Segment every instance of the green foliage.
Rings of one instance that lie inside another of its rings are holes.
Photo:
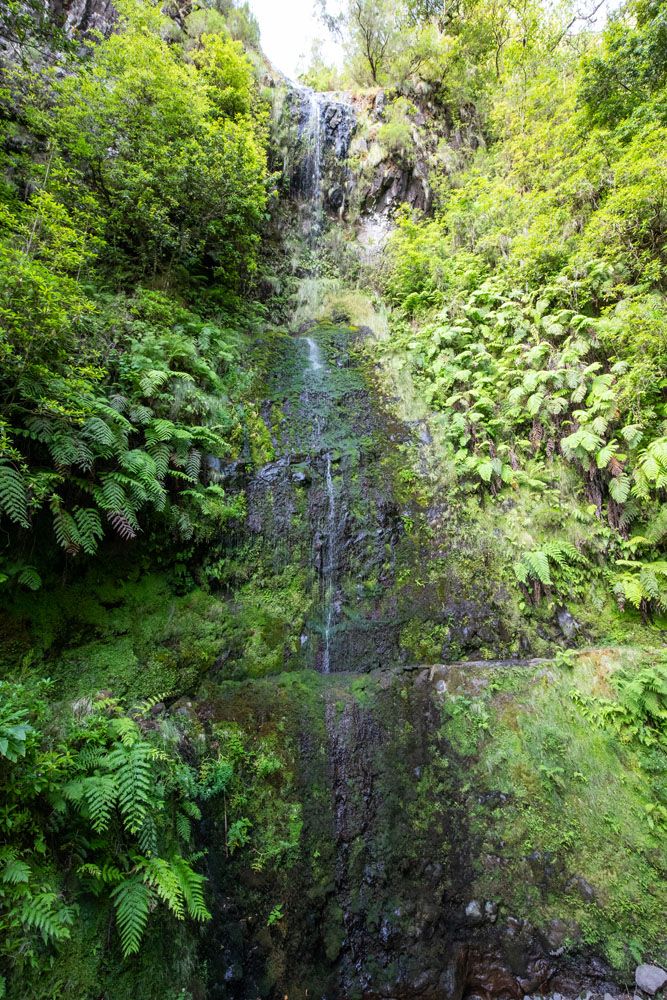
[[[658,745],[664,749],[667,731],[667,661],[664,655],[659,655],[638,669],[630,668],[615,673],[613,677],[614,698],[595,696],[585,697],[573,691],[573,698],[587,718],[601,727],[612,725],[620,732],[624,740],[649,747]]]
[[[205,456],[224,460],[242,444],[242,399],[249,382],[241,370],[238,293],[250,287],[266,205],[266,112],[258,96],[254,71],[240,43],[229,38],[222,15],[179,45],[164,41],[161,17],[141,2],[124,6],[119,31],[80,54],[68,54],[68,73],[36,73],[28,65],[12,67],[2,99],[3,128],[22,139],[2,152],[0,271],[0,520],[8,528],[11,559],[5,557],[1,578],[33,589],[42,576],[29,554],[37,546],[48,565],[51,536],[66,556],[94,555],[109,536],[129,542],[154,527],[188,542],[218,531],[243,510],[212,481]],[[198,289],[201,306],[195,313],[183,303]]]
[[[3,934],[1,956],[11,978],[40,963],[52,949],[66,949],[82,904],[95,898],[99,907],[113,906],[123,956],[137,954],[151,913],[161,904],[177,919],[208,920],[203,894],[204,880],[193,868],[191,829],[176,820],[181,815],[200,817],[194,798],[198,791],[196,771],[182,760],[177,750],[180,733],[169,737],[147,724],[145,704],[127,715],[111,697],[80,701],[56,720],[49,718],[42,690],[4,682],[2,718],[0,722],[0,752],[7,760],[1,779],[3,807],[0,819],[4,845],[0,852],[0,924]],[[63,869],[61,857],[71,859]]]
[[[303,822],[301,804],[294,796],[290,762],[279,754],[280,743],[275,734],[263,736],[250,735],[237,726],[227,724],[215,726],[214,740],[219,747],[217,755],[204,763],[200,778],[206,799],[216,799],[224,814],[225,850],[230,857],[243,848],[253,871],[262,872],[270,867],[291,866],[297,858]]]
[[[664,887],[659,858],[664,833],[660,827],[660,806],[665,804],[664,729],[665,686],[664,665],[658,652],[634,650],[622,653],[598,652],[573,658],[568,671],[516,682],[511,699],[501,688],[497,697],[485,699],[490,725],[475,762],[466,761],[465,775],[474,790],[470,800],[474,826],[486,846],[502,843],[503,865],[485,870],[483,865],[476,891],[481,897],[493,890],[530,921],[545,928],[555,917],[576,921],[578,940],[606,954],[614,966],[629,970],[664,947]],[[508,797],[502,808],[474,809],[480,797],[479,783]],[[576,879],[584,877],[590,888],[586,898],[579,892]]]
[[[414,146],[411,122],[411,116],[415,114],[417,109],[403,97],[398,97],[385,111],[385,120],[378,132],[378,140],[389,153],[403,159],[407,162],[411,162],[414,154]]]
[[[559,466],[564,460],[579,472],[579,501],[613,529],[601,555],[608,561],[621,555],[632,525],[652,524],[664,502],[667,474],[664,391],[667,360],[664,285],[665,188],[664,63],[656,56],[664,31],[663,4],[631,4],[608,28],[601,45],[583,44],[583,55],[557,34],[557,45],[546,44],[554,24],[550,15],[527,12],[524,53],[515,52],[509,29],[494,85],[485,87],[488,145],[471,152],[441,181],[437,217],[428,221],[403,213],[385,255],[382,277],[385,292],[394,308],[392,350],[406,359],[424,402],[440,415],[438,426],[463,490],[494,497],[521,490],[542,493],[561,480]],[[611,579],[620,602],[649,612],[663,609],[664,538],[637,527],[641,559]],[[551,587],[554,566],[541,547],[528,542],[515,567],[517,579],[539,599]],[[571,552],[558,565],[563,596],[567,593],[566,563],[579,578],[587,569]],[[479,29],[483,14],[473,6],[467,13]]]

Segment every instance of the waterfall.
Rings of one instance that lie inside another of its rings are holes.
[[[346,161],[356,121],[355,113],[351,105],[331,94],[320,93],[304,87],[294,87],[291,101],[292,113],[297,120],[299,152],[291,173],[291,187],[303,210],[303,232],[312,239],[320,235],[323,229],[326,210],[343,213],[346,201],[349,171]]]
[[[336,499],[332,475],[332,465],[331,454],[327,451],[325,460],[326,476],[326,486],[328,502],[327,513],[327,542],[325,563],[323,569],[325,616],[324,647],[322,666],[322,672],[326,674],[330,673],[330,656],[331,634],[335,609],[336,521]]]
[[[322,356],[319,347],[313,338],[307,337],[306,340],[309,350],[309,364],[311,372],[321,371],[323,368]]]
[[[336,610],[337,524],[337,500],[332,468],[333,464],[331,451],[327,448],[324,454],[324,479],[326,495],[326,505],[324,555],[320,562],[320,572],[322,587],[323,644],[321,666],[321,672],[327,674],[331,672],[331,641]],[[312,337],[304,337],[308,350],[308,373],[316,378],[316,392],[322,392],[321,380],[327,371],[319,345]],[[315,417],[315,437],[317,446],[322,448],[322,428],[320,417]]]
[[[311,169],[310,194],[312,206],[311,215],[311,233],[317,235],[321,229],[324,203],[322,185],[322,144],[323,140],[322,119],[322,109],[319,96],[314,91],[310,91],[307,96],[308,106],[308,137],[311,149],[310,155]]]

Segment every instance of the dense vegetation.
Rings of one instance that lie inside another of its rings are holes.
[[[303,81],[319,89],[354,89],[358,119],[349,162],[349,215],[305,240],[288,196],[304,146],[303,122],[280,122],[281,96],[271,111],[258,29],[247,4],[218,0],[188,6],[117,0],[113,32],[73,34],[36,0],[10,3],[0,19],[0,592],[7,614],[0,623],[0,996],[183,1000],[206,988],[200,927],[231,905],[269,955],[266,991],[285,981],[284,954],[300,951],[288,920],[308,896],[305,939],[320,918],[327,962],[341,953],[343,913],[334,892],[330,773],[338,769],[360,803],[372,799],[347,739],[369,738],[382,764],[385,827],[357,836],[349,855],[354,907],[390,857],[387,899],[418,851],[449,850],[443,816],[491,853],[507,848],[503,879],[475,871],[475,891],[540,926],[569,907],[583,945],[622,968],[664,952],[665,739],[667,667],[654,645],[667,613],[667,3],[633,0],[597,32],[594,13],[516,0],[349,0],[335,17],[320,3],[323,22],[345,41],[345,67],[326,66],[317,47]],[[337,597],[346,607],[346,670],[360,658],[381,663],[397,614],[401,664],[460,658],[459,634],[471,632],[480,656],[554,654],[557,640],[643,646],[581,658],[562,652],[545,672],[465,686],[433,708],[400,677],[321,678],[304,667],[315,663],[327,507],[319,478],[327,468],[328,502],[347,500],[348,576]],[[382,221],[392,230],[384,254],[366,257],[356,244],[362,182],[387,166],[427,181],[427,212],[393,206]],[[302,364],[304,344],[274,329],[301,278],[295,329],[324,284],[332,298],[318,336],[320,397]],[[368,388],[396,392],[395,371],[409,388],[401,412],[427,428],[421,453],[395,415],[370,413]],[[528,860],[538,847],[559,869],[541,897]],[[478,623],[469,592],[506,609],[496,631]],[[359,339],[354,308],[365,320],[386,310],[387,337]],[[583,874],[605,889],[594,899],[580,897]],[[266,468],[254,481],[255,526],[246,517],[251,473]],[[383,915],[376,898],[370,919],[376,940]],[[233,881],[234,904],[215,898]],[[311,416],[318,427],[317,448],[309,450]],[[503,795],[508,809],[485,806]]]
[[[239,330],[245,325],[239,295],[252,277],[267,198],[265,113],[257,97],[254,71],[241,45],[224,32],[224,19],[216,11],[200,12],[187,23],[182,42],[162,37],[168,29],[155,14],[140,7],[129,11],[124,29],[86,51],[72,50],[62,72],[46,57],[43,64],[11,64],[5,73],[2,180],[2,421],[0,509],[11,527],[2,558],[3,579],[16,577],[22,585],[36,588],[53,539],[69,556],[93,555],[106,535],[128,540],[150,528],[172,532],[175,541],[204,536],[238,514],[218,486],[209,482],[203,455],[222,457],[238,452],[243,443],[241,408],[247,381],[239,365]]]
[[[383,5],[351,2],[337,28],[346,32],[351,56],[340,81],[382,82],[394,96],[376,136],[381,147],[410,166],[418,155],[427,160],[436,209],[431,220],[404,213],[391,240],[380,288],[394,308],[393,349],[411,369],[431,410],[443,413],[441,445],[463,485],[501,499],[521,490],[564,498],[565,520],[576,504],[579,521],[561,539],[525,534],[516,544],[515,575],[535,601],[554,586],[565,597],[598,571],[590,566],[604,559],[618,604],[651,615],[667,609],[667,509],[664,504],[667,475],[665,269],[666,208],[665,203],[665,5],[659,2],[636,2],[617,13],[601,38],[588,30],[590,18],[559,8],[546,15],[538,4]],[[563,470],[562,458],[576,474],[577,487]],[[312,73],[327,76],[316,60]]]
[[[104,545],[142,538],[159,563],[183,567],[206,539],[223,539],[227,524],[243,515],[243,506],[211,479],[208,462],[236,455],[247,445],[253,410],[247,401],[251,376],[240,359],[244,332],[256,323],[257,311],[242,302],[254,275],[267,202],[266,115],[251,60],[233,34],[256,44],[258,31],[246,8],[227,4],[198,10],[180,26],[144,4],[118,4],[120,21],[109,38],[68,39],[39,6],[18,5],[3,14],[4,49],[0,170],[0,406],[0,509],[3,527],[0,587],[36,590],[56,572],[74,573]],[[98,931],[114,912],[120,950],[125,957],[138,952],[148,916],[163,907],[174,918],[208,918],[191,830],[213,765],[183,762],[180,730],[156,725],[150,711],[159,697],[128,711],[105,693],[53,710],[53,685],[32,680],[1,684],[0,755],[2,759],[1,954],[12,975],[27,977],[54,945],[69,940],[83,908]],[[150,540],[162,536],[162,553]]]

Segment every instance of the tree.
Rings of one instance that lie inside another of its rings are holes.
[[[386,0],[349,0],[342,14],[335,16],[328,13],[326,7],[326,0],[319,0],[321,18],[331,31],[344,37],[349,42],[353,76],[360,83],[370,82],[374,85],[379,85],[384,79],[384,71],[398,39],[400,22],[396,5]]]

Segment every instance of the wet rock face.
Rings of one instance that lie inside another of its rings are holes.
[[[453,666],[454,659],[478,657],[485,648],[507,656],[516,638],[502,618],[503,594],[490,592],[480,574],[461,580],[452,564],[453,536],[444,505],[405,487],[405,451],[423,441],[422,428],[402,425],[374,401],[357,330],[331,326],[305,329],[301,335],[270,334],[255,346],[264,380],[262,416],[272,453],[263,466],[253,471],[242,463],[212,470],[229,489],[245,487],[247,502],[246,544],[252,544],[253,600],[268,599],[242,644],[255,650],[258,632],[269,643],[271,610],[284,604],[283,580],[298,572],[299,612],[275,641],[270,678],[250,681],[255,664],[244,660],[236,673],[233,651],[214,682],[225,687],[217,699],[209,693],[201,714],[206,725],[241,725],[251,746],[260,739],[281,750],[299,823],[298,856],[256,869],[246,854],[225,854],[226,804],[219,797],[210,804],[203,831],[214,889],[213,920],[204,933],[210,1000],[282,1000],[461,1000],[465,997],[505,1000],[540,995],[562,983],[564,996],[577,996],[581,984],[603,979],[606,971],[564,966],[565,943],[577,940],[579,930],[566,912],[542,922],[538,931],[477,881],[481,870],[509,863],[505,843],[484,841],[493,813],[506,807],[512,793],[494,788],[471,789],[470,761],[446,727],[446,702],[463,671],[476,692],[470,664]],[[587,901],[596,890],[576,872],[566,873],[549,849],[527,851],[520,867],[535,897],[545,898],[565,882]],[[258,827],[276,829],[273,796],[262,801]],[[285,916],[275,926],[266,922],[278,902]]]
[[[359,335],[343,327],[330,327],[276,340],[267,356],[267,381],[263,417],[276,455],[247,481],[247,530],[259,546],[271,573],[298,566],[306,573],[303,600],[305,618],[297,627],[305,639],[291,655],[289,667],[308,666],[326,673],[349,672],[364,673],[410,661],[437,662],[478,655],[483,648],[502,649],[513,641],[502,621],[502,595],[486,594],[484,581],[474,580],[474,587],[465,589],[445,559],[422,546],[440,533],[419,534],[414,525],[425,516],[409,497],[397,495],[402,450],[416,440],[420,429],[400,425],[373,403],[356,340]],[[218,473],[224,488],[232,488],[240,469],[232,466]],[[430,587],[423,584],[430,560],[439,567]]]
[[[355,112],[351,105],[331,95],[317,93],[308,88],[293,87],[288,91],[283,114],[288,120],[287,170],[292,198],[301,203],[315,215],[327,213],[339,215],[344,209],[353,183],[347,161],[356,122]],[[321,219],[304,219],[304,227],[308,229],[308,223],[321,227]]]
[[[457,1000],[470,997],[510,1000],[561,992],[561,1000],[589,992],[589,1000],[609,990],[603,965],[582,959],[570,964],[525,921],[515,918],[501,901],[469,897],[483,845],[469,823],[467,763],[442,736],[440,704],[429,670],[381,672],[360,686],[358,680],[336,677],[321,680],[309,708],[290,693],[288,703],[274,691],[274,712],[284,733],[290,734],[296,769],[294,780],[305,806],[301,858],[287,870],[276,868],[257,875],[234,868],[235,860],[218,855],[213,824],[208,831],[213,854],[211,877],[217,889],[207,947],[211,998],[279,1000],[283,998],[334,1000]],[[225,717],[252,719],[258,733],[267,733],[266,699],[272,696],[247,686],[237,695],[238,714]],[[270,932],[261,920],[247,920],[251,900],[262,915],[279,899],[285,910],[285,924]]]
[[[362,196],[362,208],[365,215],[387,215],[400,205],[406,203],[415,209],[426,213],[430,212],[433,202],[433,195],[428,179],[427,167],[423,163],[407,166],[395,161],[387,159],[378,166],[372,179]]]

